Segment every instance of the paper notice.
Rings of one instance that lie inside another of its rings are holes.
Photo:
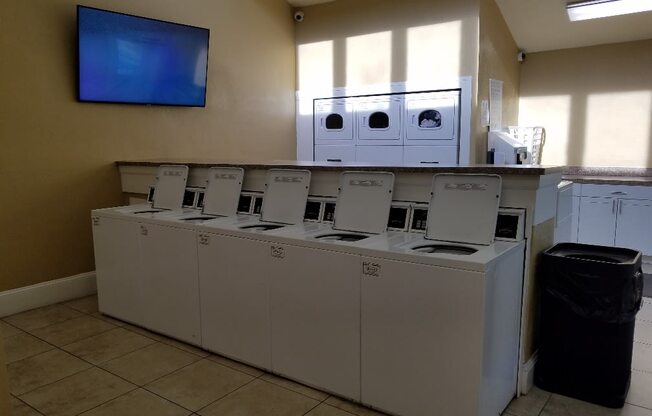
[[[502,111],[503,89],[503,81],[491,79],[489,81],[489,88],[490,92],[489,97],[490,121],[489,126],[491,131],[500,131],[502,128]]]

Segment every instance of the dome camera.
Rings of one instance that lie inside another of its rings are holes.
[[[295,22],[301,22],[303,21],[305,16],[303,11],[295,11],[294,14],[294,18]]]

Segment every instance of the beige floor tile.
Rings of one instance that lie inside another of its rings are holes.
[[[91,314],[91,316],[97,319],[99,319],[112,324],[116,326],[121,327],[128,325],[127,323],[103,314],[99,312]]]
[[[62,305],[57,304],[35,309],[9,316],[4,318],[4,320],[14,326],[24,330],[30,332],[36,329],[41,328],[81,316],[83,315],[79,312],[71,309]]]
[[[650,344],[652,345],[652,322],[648,321],[641,320],[637,320],[635,329],[634,340],[640,342]]]
[[[278,416],[301,416],[319,404],[319,401],[307,397],[271,383],[259,380],[254,381],[201,410],[197,413],[203,416],[244,416],[255,415]]]
[[[18,335],[8,338],[4,340],[4,346],[6,354],[7,363],[11,363],[20,360],[48,351],[54,348],[53,346],[35,337],[21,331]]]
[[[209,352],[188,344],[169,338],[164,338],[160,341],[162,342],[180,349],[187,352],[197,355],[203,358],[209,356],[210,354]]]
[[[55,349],[35,356],[12,363],[7,366],[10,392],[16,395],[20,395],[47,384],[61,379],[91,367],[89,364],[63,351]]]
[[[651,410],[627,404],[621,409],[613,409],[600,406],[560,395],[553,394],[541,413],[541,416],[652,416]]]
[[[191,412],[179,406],[149,392],[142,389],[137,389],[86,412],[80,416],[178,416],[188,416]]]
[[[527,395],[523,395],[512,401],[506,410],[510,414],[516,416],[535,416],[539,415],[549,399],[551,394],[535,386],[529,391]]]
[[[650,298],[644,298],[641,310],[638,312],[637,316],[637,320],[642,320],[650,322],[652,322],[652,299]]]
[[[0,337],[4,339],[7,338],[15,336],[20,334],[24,332],[7,323],[1,320],[0,321]]]
[[[204,359],[145,386],[146,389],[186,408],[195,411],[200,409],[251,381],[252,377],[240,372],[218,364],[208,360]]]
[[[218,363],[250,375],[254,377],[258,377],[265,373],[264,371],[236,361],[227,358],[222,356],[211,354],[208,359]]]
[[[98,312],[98,304],[97,295],[93,295],[85,297],[76,299],[63,303],[67,306],[80,312],[87,314],[92,314]]]
[[[120,328],[116,328],[108,331],[62,347],[65,350],[79,357],[96,365],[124,355],[142,348],[148,345],[155,343],[156,341],[133,332]]]
[[[295,382],[290,380],[267,373],[260,377],[266,381],[271,382],[280,386],[315,399],[321,401],[325,400],[329,395],[329,394]]]
[[[52,344],[60,347],[107,331],[115,327],[113,325],[87,315],[85,315],[69,320],[32,331],[32,334]]]
[[[200,360],[200,357],[180,350],[162,343],[156,343],[108,362],[102,364],[101,367],[135,384],[142,386],[192,363]]]
[[[325,403],[358,416],[384,416],[385,414],[360,405],[347,400],[345,400],[335,396],[330,396],[325,402]]]
[[[652,374],[632,370],[631,381],[627,402],[634,405],[652,409]]]
[[[323,403],[318,406],[306,414],[305,416],[351,416],[351,413],[346,412],[342,410],[324,403]]]
[[[23,402],[16,398],[12,396],[10,400],[10,416],[41,416],[41,414],[27,405]]]
[[[91,409],[128,392],[136,388],[133,384],[127,382],[97,367],[94,367],[51,384],[42,387],[19,397],[25,402],[47,416],[72,416]]]
[[[638,342],[634,342],[633,349],[632,368],[641,371],[647,372],[652,374],[652,344],[645,344]],[[650,393],[652,396],[652,391]]]

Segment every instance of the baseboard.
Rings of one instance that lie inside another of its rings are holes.
[[[528,393],[534,385],[534,372],[535,366],[537,359],[537,353],[535,352],[532,356],[521,368],[521,372],[519,375],[519,395],[523,395]]]
[[[93,271],[68,277],[45,282],[20,288],[0,292],[0,317],[2,317],[28,310],[61,302],[68,300],[93,294],[97,292],[96,283],[96,273]]]

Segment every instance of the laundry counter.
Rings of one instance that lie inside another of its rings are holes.
[[[338,194],[340,173],[344,171],[391,171],[395,177],[392,200],[399,203],[426,204],[430,201],[433,175],[438,173],[491,174],[499,175],[502,179],[501,208],[519,210],[525,213],[524,237],[526,242],[521,338],[520,391],[527,392],[532,384],[534,360],[537,344],[535,337],[536,288],[535,273],[539,253],[553,245],[557,204],[557,188],[562,178],[563,166],[538,166],[452,165],[426,164],[393,166],[353,163],[278,161],[264,163],[161,158],[161,159],[117,162],[121,178],[122,190],[128,202],[141,202],[146,198],[150,188],[154,183],[158,166],[162,164],[181,164],[189,166],[188,187],[204,188],[210,167],[242,167],[245,173],[242,191],[252,193],[262,193],[265,189],[266,173],[269,168],[305,169],[311,171],[310,195],[321,198],[335,198]]]

